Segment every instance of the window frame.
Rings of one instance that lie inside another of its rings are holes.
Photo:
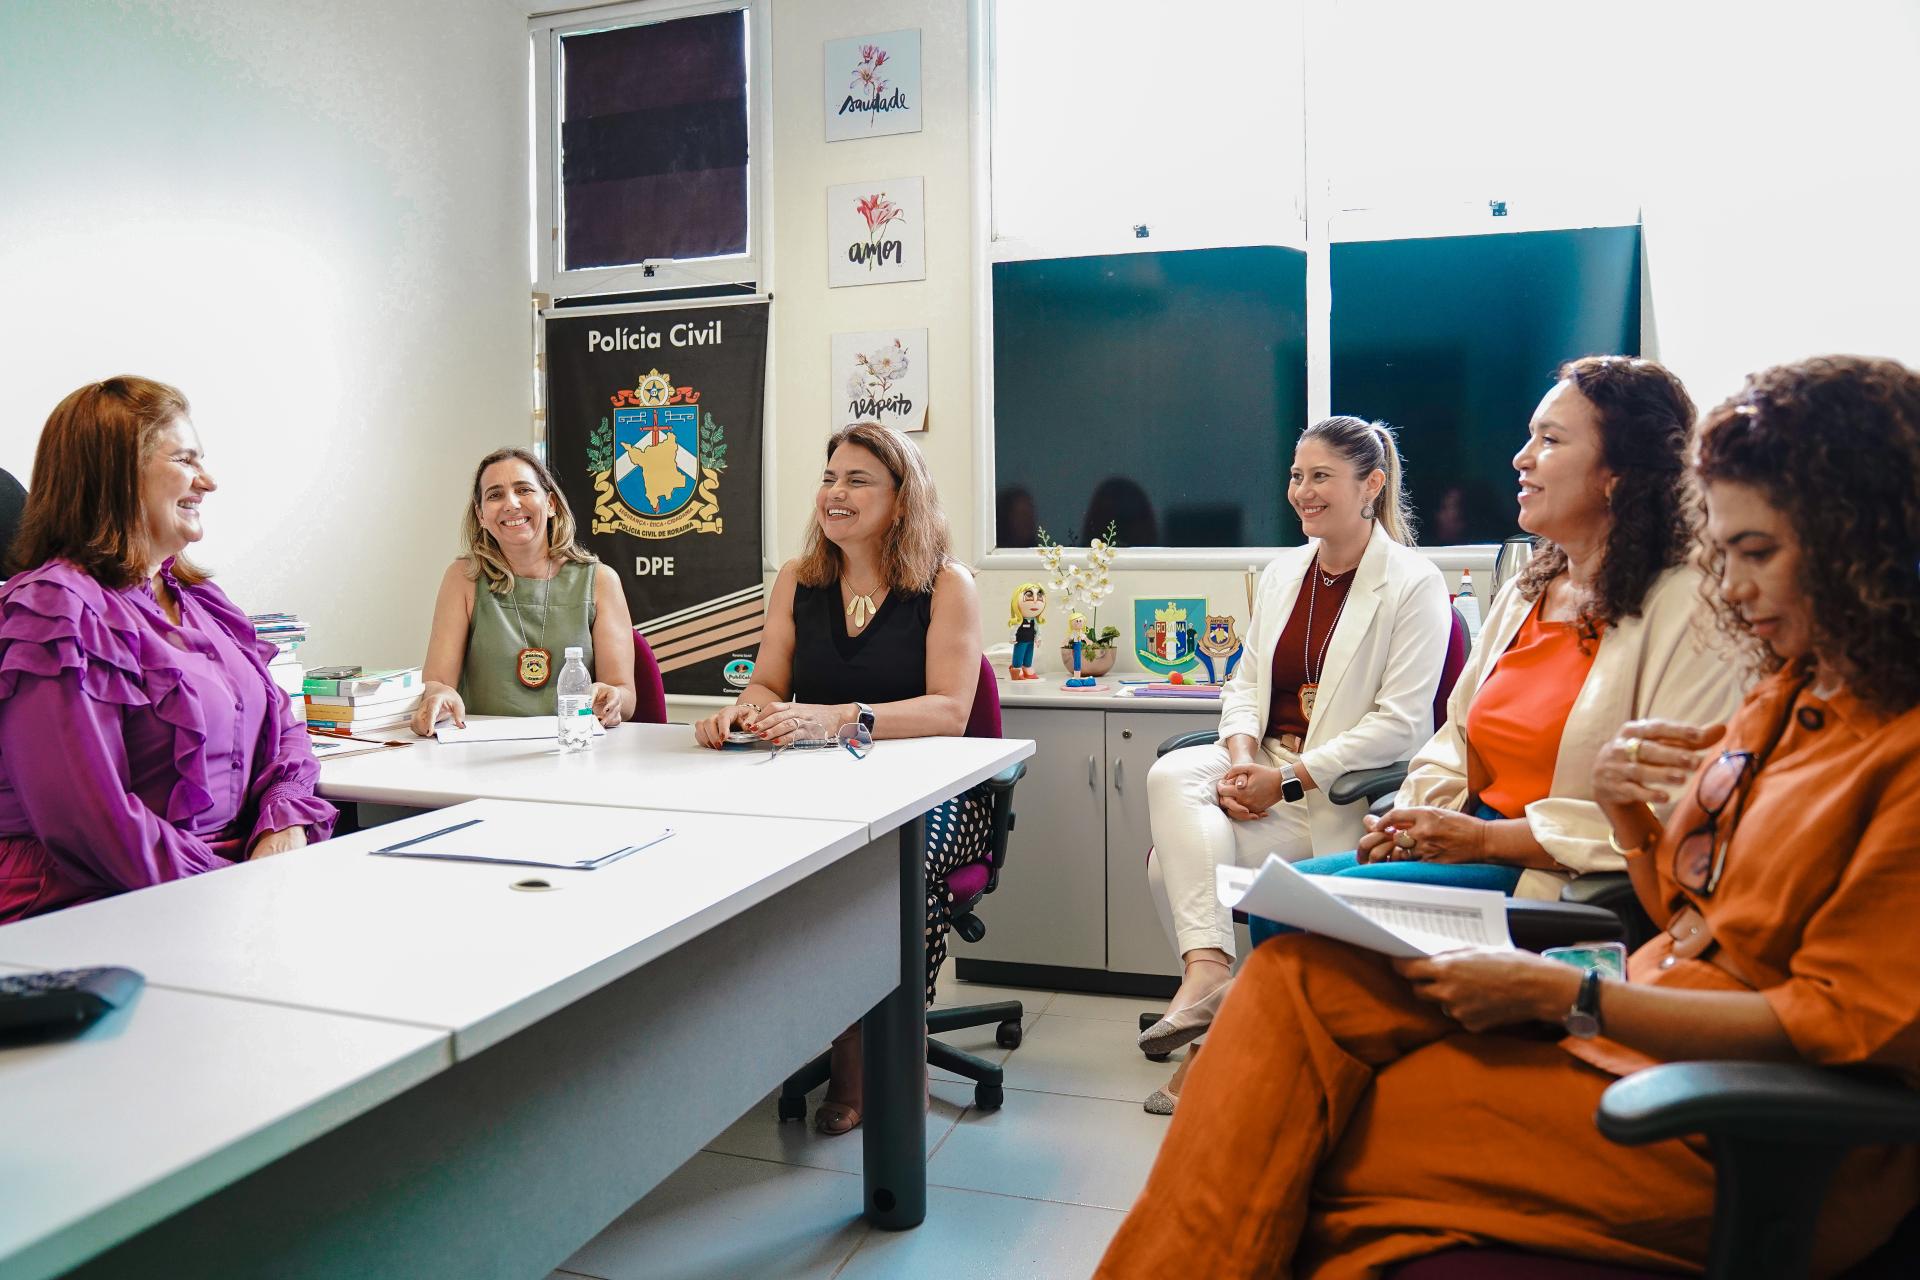
[[[534,290],[555,299],[692,289],[755,288],[768,277],[771,264],[771,26],[767,0],[630,0],[626,3],[538,12],[529,18],[532,70],[534,213]],[[662,260],[636,264],[568,269],[564,267],[560,158],[561,92],[560,58],[563,37],[599,30],[645,25],[732,11],[744,12],[746,25],[748,124],[747,200],[748,238],[745,253],[707,258]]]
[[[1304,208],[1299,211],[1305,242],[1266,241],[1306,253],[1307,421],[1331,415],[1331,246],[1338,242],[1565,229],[1641,223],[1639,202],[1627,197],[1537,200],[1518,190],[1498,225],[1489,227],[1490,209],[1466,201],[1400,203],[1389,208],[1347,207],[1333,187],[1324,153],[1330,129],[1315,113],[1315,102],[1336,101],[1331,69],[1313,53],[1331,42],[1331,0],[1303,0]],[[969,95],[973,129],[970,146],[973,228],[971,249],[974,367],[974,565],[981,570],[1037,571],[1044,568],[1037,550],[997,547],[992,271],[996,262],[1104,253],[1151,252],[1203,247],[1171,236],[1071,248],[1033,239],[994,239],[992,188],[994,0],[969,0]],[[1125,558],[1128,570],[1239,571],[1275,558],[1285,547],[1128,547]],[[1414,548],[1447,571],[1491,572],[1499,547],[1487,544]]]

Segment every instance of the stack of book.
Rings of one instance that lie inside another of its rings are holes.
[[[419,667],[383,671],[368,671],[346,678],[307,677],[304,682],[305,713],[309,731],[344,736],[405,725],[421,700],[423,680]]]
[[[297,615],[286,613],[262,613],[248,616],[259,638],[274,645],[277,652],[268,665],[268,671],[276,686],[288,695],[296,719],[304,713],[303,700],[305,669],[296,655],[296,651],[307,637],[307,626]]]
[[[274,645],[277,651],[276,660],[291,657],[307,637],[307,626],[297,615],[289,613],[263,613],[247,615],[259,639]]]

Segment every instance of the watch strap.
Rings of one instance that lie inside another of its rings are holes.
[[[1300,802],[1304,797],[1304,785],[1298,778],[1296,770],[1290,762],[1279,767],[1282,797],[1288,803]]]

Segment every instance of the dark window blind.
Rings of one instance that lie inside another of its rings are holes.
[[[733,11],[568,36],[562,38],[563,118],[561,127],[564,266],[568,270],[745,253],[748,241],[748,133],[745,11]]]

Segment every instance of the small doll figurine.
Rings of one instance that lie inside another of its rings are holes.
[[[1038,680],[1033,664],[1039,624],[1044,624],[1047,602],[1045,586],[1036,582],[1024,582],[1015,587],[1011,596],[1009,625],[1013,630],[1013,648],[1008,680]]]
[[[1097,682],[1093,677],[1082,675],[1082,658],[1087,639],[1087,623],[1085,617],[1076,611],[1068,617],[1069,637],[1072,653],[1072,675],[1064,681],[1063,687],[1073,689],[1093,688]]]

